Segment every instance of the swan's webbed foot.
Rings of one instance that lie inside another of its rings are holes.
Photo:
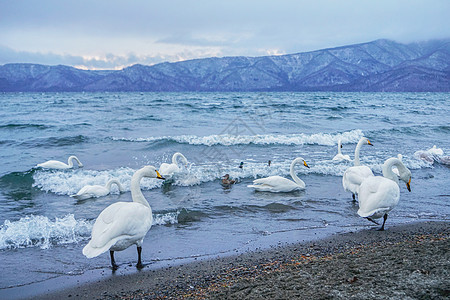
[[[111,262],[112,268],[113,271],[117,270],[119,267],[116,263],[114,257],[114,251],[110,251]]]
[[[370,217],[366,217],[366,219],[376,224],[377,225],[378,225],[380,224],[371,218]]]
[[[381,228],[378,229],[378,231],[384,231],[384,226],[388,216],[386,213],[383,217],[384,220],[382,225]]]

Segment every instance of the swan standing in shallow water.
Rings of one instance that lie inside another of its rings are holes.
[[[332,160],[335,161],[339,162],[344,160],[348,161],[352,161],[351,160],[349,156],[350,155],[343,155],[341,151],[342,146],[341,139],[339,139],[338,142],[338,154],[335,155]]]
[[[299,157],[292,161],[290,168],[290,174],[294,181],[288,179],[280,176],[269,176],[271,177],[257,179],[253,181],[253,185],[248,185],[248,187],[253,188],[257,191],[278,192],[290,192],[296,190],[305,189],[305,183],[295,174],[294,170],[294,166],[298,163],[302,162],[305,167],[309,168],[309,167],[303,158]]]
[[[70,156],[68,159],[68,164],[66,164],[62,162],[54,160],[50,160],[46,162],[38,164],[37,163],[37,167],[39,167],[49,169],[68,169],[73,168],[73,160],[76,160],[78,164],[79,167],[83,167],[83,165],[80,161],[76,156]]]
[[[373,145],[367,138],[363,137],[359,141],[355,149],[354,166],[347,168],[343,175],[342,183],[345,191],[352,193],[353,200],[355,200],[355,195],[357,195],[359,187],[363,180],[368,177],[373,176],[373,173],[369,167],[360,165],[359,157],[361,146],[367,144],[373,146]]]
[[[408,190],[411,191],[410,187],[411,179],[411,173],[409,169],[405,167],[401,160],[397,158],[389,158],[383,165],[383,176],[374,176],[366,178],[360,185],[358,199],[359,197],[359,207],[358,214],[362,217],[366,218],[372,222],[377,223],[372,219],[377,219],[383,217],[383,224],[379,230],[384,230],[384,226],[389,212],[398,204],[400,196],[399,179],[405,182]],[[392,166],[396,166],[399,172],[399,177],[392,170]]]
[[[82,253],[88,258],[93,258],[109,250],[110,251],[111,263],[113,270],[117,270],[118,266],[115,262],[114,255],[114,251],[121,251],[129,247],[134,244],[137,245],[138,259],[136,267],[140,269],[144,266],[141,260],[142,243],[144,238],[151,227],[153,222],[152,209],[142,193],[140,186],[140,180],[144,177],[164,179],[153,166],[146,166],[136,171],[131,180],[131,194],[133,202],[118,202],[111,205],[104,209],[98,216],[92,229],[92,236],[90,241],[83,249]]]
[[[80,200],[84,200],[89,198],[93,198],[102,197],[107,195],[111,192],[111,188],[112,184],[116,184],[118,187],[120,192],[124,191],[123,187],[117,179],[110,179],[105,186],[99,185],[87,185],[82,188],[76,194],[69,196]]]
[[[186,167],[187,167],[188,163],[186,157],[182,154],[178,152],[176,152],[172,157],[172,163],[170,164],[166,163],[162,163],[160,166],[160,172],[162,176],[170,177],[177,173],[181,171],[180,166],[179,168],[177,160],[179,156]]]

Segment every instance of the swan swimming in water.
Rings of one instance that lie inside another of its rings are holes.
[[[116,184],[118,187],[120,192],[124,191],[123,187],[117,179],[110,179],[105,186],[99,185],[87,185],[83,187],[76,194],[69,196],[80,200],[84,200],[89,198],[93,198],[102,197],[107,195],[111,192],[111,188],[112,184]]]
[[[339,139],[338,142],[338,153],[334,156],[332,160],[338,162],[346,160],[347,161],[351,161],[349,155],[343,155],[341,151],[342,146],[341,139]]]
[[[355,149],[354,166],[347,168],[343,175],[342,183],[345,191],[352,193],[353,200],[355,200],[355,195],[357,195],[359,187],[363,180],[368,177],[374,176],[370,168],[366,166],[361,166],[360,163],[359,156],[361,147],[366,144],[373,146],[373,145],[367,138],[362,137],[359,141]]]
[[[37,163],[37,167],[39,167],[47,169],[68,169],[73,168],[73,160],[76,160],[78,164],[79,167],[83,167],[83,165],[80,161],[76,156],[70,156],[68,159],[68,164],[66,164],[62,162],[54,160],[50,160],[46,162],[38,164]]]
[[[173,154],[172,159],[172,163],[170,164],[166,163],[162,163],[160,166],[160,174],[163,176],[170,177],[174,175],[176,173],[180,172],[181,170],[178,164],[177,159],[180,157],[185,166],[187,167],[188,163],[188,162],[185,156],[179,152],[177,152]]]
[[[109,250],[110,254],[112,268],[115,270],[119,267],[115,262],[114,255],[114,251],[121,251],[129,247],[134,244],[137,246],[138,260],[136,267],[140,269],[144,266],[141,260],[142,243],[144,238],[151,227],[153,222],[152,209],[142,193],[140,186],[140,180],[144,177],[164,179],[154,166],[145,166],[134,173],[131,182],[131,192],[132,202],[117,202],[105,208],[98,216],[92,229],[92,236],[90,241],[83,249],[82,253],[88,258],[93,258]]]
[[[411,181],[411,173],[409,169],[405,167],[401,160],[397,158],[389,158],[383,165],[383,176],[374,176],[364,179],[360,186],[358,195],[359,201],[359,206],[358,215],[376,223],[373,219],[377,219],[383,217],[383,224],[379,230],[383,231],[386,220],[390,211],[398,204],[400,196],[399,179],[405,182],[408,190],[411,191],[410,187]],[[392,166],[396,166],[399,172],[399,177],[392,170]]]
[[[294,181],[288,179],[280,176],[269,176],[271,177],[257,179],[253,181],[253,185],[248,185],[248,187],[253,188],[257,191],[276,192],[292,192],[290,191],[305,189],[305,183],[296,175],[294,171],[294,167],[296,164],[301,162],[305,167],[309,168],[309,167],[304,159],[299,157],[292,161],[290,168],[290,174]]]

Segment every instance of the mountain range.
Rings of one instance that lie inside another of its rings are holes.
[[[120,70],[84,70],[62,65],[54,66],[19,63],[0,65],[0,92],[44,92],[83,91],[90,92],[113,91],[168,91],[173,92],[196,91],[326,91],[409,92],[450,92],[450,39],[404,44],[382,39],[370,42],[308,52],[275,56],[206,58],[170,63],[162,63],[150,66],[137,64]]]

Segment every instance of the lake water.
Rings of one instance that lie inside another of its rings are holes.
[[[402,183],[400,204],[392,211],[386,225],[388,235],[391,225],[426,220],[450,220],[450,167],[420,160],[413,153],[436,146],[443,149],[445,155],[450,155],[450,95],[446,93],[328,93],[8,93],[0,94],[0,253],[2,263],[0,297],[23,296],[80,282],[135,272],[136,250],[134,246],[115,255],[120,269],[112,276],[108,252],[94,259],[86,259],[80,251],[88,241],[95,218],[107,206],[117,201],[130,201],[130,179],[135,171],[146,164],[158,167],[164,162],[169,162],[175,152],[183,152],[190,164],[169,183],[147,178],[140,182],[143,192],[153,209],[155,223],[144,240],[142,257],[148,269],[275,246],[280,244],[313,239],[341,232],[373,228],[373,224],[357,215],[358,206],[342,188],[342,174],[352,162],[333,162],[338,140],[342,140],[344,154],[353,155],[356,144],[362,136],[367,136],[375,146],[361,148],[361,163],[369,166],[379,175],[384,160],[401,153],[405,164],[412,172],[412,193]],[[297,165],[296,172],[306,184],[306,190],[282,194],[255,192],[246,186],[257,178],[274,175],[289,177],[289,163],[298,156],[304,157],[310,168]],[[117,178],[127,190],[120,195],[116,188],[106,197],[78,201],[70,196],[87,184],[105,184],[109,178]],[[69,155],[76,155],[85,167],[61,171],[37,169],[36,164],[52,159],[66,162]],[[225,189],[221,184],[221,177],[227,173],[239,183]]]

